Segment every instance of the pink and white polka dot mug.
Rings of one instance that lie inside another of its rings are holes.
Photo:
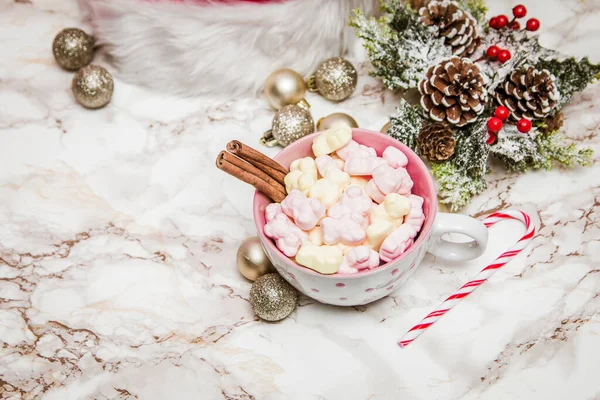
[[[438,212],[437,207],[437,195],[434,182],[425,165],[418,155],[403,144],[386,135],[362,129],[353,129],[353,139],[357,142],[374,148],[380,156],[387,146],[397,147],[408,157],[407,169],[414,182],[412,193],[422,197],[424,201],[423,210],[426,217],[422,229],[414,243],[406,252],[397,258],[377,268],[351,275],[338,274],[330,275],[323,275],[299,265],[280,252],[271,239],[267,238],[264,233],[265,218],[264,211],[270,200],[258,191],[254,196],[253,213],[260,240],[269,258],[279,273],[300,292],[323,303],[344,306],[361,305],[380,299],[401,286],[413,273],[427,251],[441,258],[457,261],[472,259],[482,254],[487,244],[488,231],[481,222],[468,216]],[[278,162],[287,167],[297,158],[313,156],[311,148],[316,133],[300,139],[283,149],[275,158]],[[470,237],[473,241],[465,243],[449,242],[441,237],[448,233],[460,233]]]

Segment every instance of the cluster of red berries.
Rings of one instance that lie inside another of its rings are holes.
[[[509,109],[504,106],[499,106],[495,109],[494,116],[489,119],[487,123],[488,129],[488,137],[486,142],[489,146],[497,142],[497,133],[501,131],[503,127],[503,122],[509,117],[510,113]],[[527,119],[523,118],[518,121],[516,125],[519,132],[524,133],[528,133],[532,128],[532,122]]]
[[[506,15],[499,15],[490,19],[489,24],[490,28],[495,29],[502,29],[508,26],[510,29],[517,30],[521,29],[521,24],[516,20],[525,17],[527,13],[527,8],[523,5],[516,5],[512,10],[514,17],[510,22]],[[540,25],[540,21],[535,18],[529,18],[526,23],[526,29],[531,32],[539,30]]]
[[[495,45],[491,45],[486,51],[487,57],[492,60],[497,60],[502,63],[504,63],[511,59],[512,56],[509,50],[505,49],[501,49],[501,48]]]

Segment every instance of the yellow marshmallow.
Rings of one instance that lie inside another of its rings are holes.
[[[310,242],[305,242],[299,249],[295,259],[298,264],[316,271],[323,274],[333,274],[337,272],[342,261],[343,257],[342,251],[337,246],[317,246]]]
[[[389,221],[383,220],[378,220],[368,226],[366,234],[367,234],[367,239],[364,244],[365,245],[378,252],[381,246],[381,245],[387,236],[393,231],[395,227],[393,223]]]
[[[323,235],[322,228],[319,226],[315,226],[314,228],[309,231],[308,232],[308,237],[310,242],[318,246],[324,245],[323,244]]]
[[[346,145],[352,138],[352,132],[351,128],[345,125],[340,125],[325,131],[316,137],[313,141],[312,149],[315,157],[330,154]]]
[[[287,193],[291,193],[292,190],[296,189],[301,191],[306,195],[308,195],[310,189],[317,180],[317,169],[315,161],[310,157],[307,157],[299,159],[292,162],[290,166],[290,171],[284,179]]]

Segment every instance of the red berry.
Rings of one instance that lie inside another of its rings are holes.
[[[497,138],[496,134],[491,132],[488,132],[488,136],[485,144],[492,145],[496,142]]]
[[[522,18],[526,16],[527,12],[527,10],[525,6],[523,5],[516,5],[512,10],[513,14],[515,18]]]
[[[532,123],[530,120],[523,118],[517,122],[517,129],[522,133],[528,133],[532,128]]]
[[[539,20],[535,18],[530,18],[526,23],[526,29],[529,31],[536,31],[538,30],[540,26],[540,22]]]
[[[500,48],[498,46],[492,45],[487,49],[486,53],[489,58],[492,59],[496,58],[499,52],[500,52]]]
[[[489,24],[490,28],[497,29],[498,29],[497,22],[497,17],[494,17],[490,19]]]
[[[496,117],[492,117],[488,120],[487,125],[490,132],[495,133],[499,132],[502,128],[503,127],[503,123],[501,119]]]
[[[519,22],[515,20],[509,26],[510,29],[515,30],[519,30],[521,27]]]
[[[501,50],[498,54],[497,59],[502,63],[504,63],[511,59],[511,54],[509,50]]]
[[[510,113],[509,109],[507,107],[503,106],[498,106],[495,111],[494,116],[498,118],[503,121],[505,121],[508,117]]]
[[[508,23],[508,17],[504,15],[500,15],[496,17],[496,24],[498,29],[500,29],[506,27]]]

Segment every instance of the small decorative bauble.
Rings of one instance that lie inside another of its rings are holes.
[[[535,18],[530,18],[526,23],[526,29],[529,31],[536,31],[538,30],[540,26],[540,22],[539,20]]]
[[[68,70],[77,70],[89,64],[93,57],[94,38],[89,35],[80,29],[74,28],[67,28],[59,32],[54,39],[52,48],[54,57],[60,66]]]
[[[346,125],[352,128],[358,128],[358,125],[354,118],[349,115],[345,113],[333,113],[329,115],[321,118],[317,121],[317,131],[320,131],[332,128],[336,126],[342,125]]]
[[[256,315],[261,318],[267,321],[278,321],[284,319],[295,309],[298,296],[297,291],[277,273],[271,273],[259,277],[253,284],[251,288],[249,301]]]
[[[494,116],[496,117],[503,121],[507,120],[510,114],[510,113],[509,109],[503,106],[499,106],[495,109]]]
[[[274,268],[267,256],[257,236],[246,238],[239,248],[237,254],[237,267],[241,274],[250,281],[254,281],[261,276],[266,274],[275,272]]]
[[[287,105],[296,104],[303,100],[307,89],[306,83],[301,75],[297,72],[291,69],[283,68],[275,71],[266,79],[264,92],[267,100],[272,107],[278,110]]]
[[[112,96],[114,88],[114,83],[111,75],[105,68],[95,65],[89,65],[79,70],[74,76],[72,82],[72,91],[77,101],[85,107],[93,109],[100,108],[106,105],[110,100]]]
[[[314,132],[315,126],[313,119],[310,113],[306,108],[296,105],[286,105],[277,112],[273,118],[272,127],[261,139],[261,144],[271,147],[279,144],[284,147],[298,139]]]
[[[487,126],[489,131],[493,133],[497,133],[501,131],[503,127],[503,123],[501,119],[496,117],[491,117],[487,122]]]
[[[335,57],[327,60],[322,63],[308,80],[308,89],[313,92],[319,92],[322,96],[331,101],[340,101],[349,97],[354,91],[356,87],[358,78],[356,69],[350,62],[340,57]]]

